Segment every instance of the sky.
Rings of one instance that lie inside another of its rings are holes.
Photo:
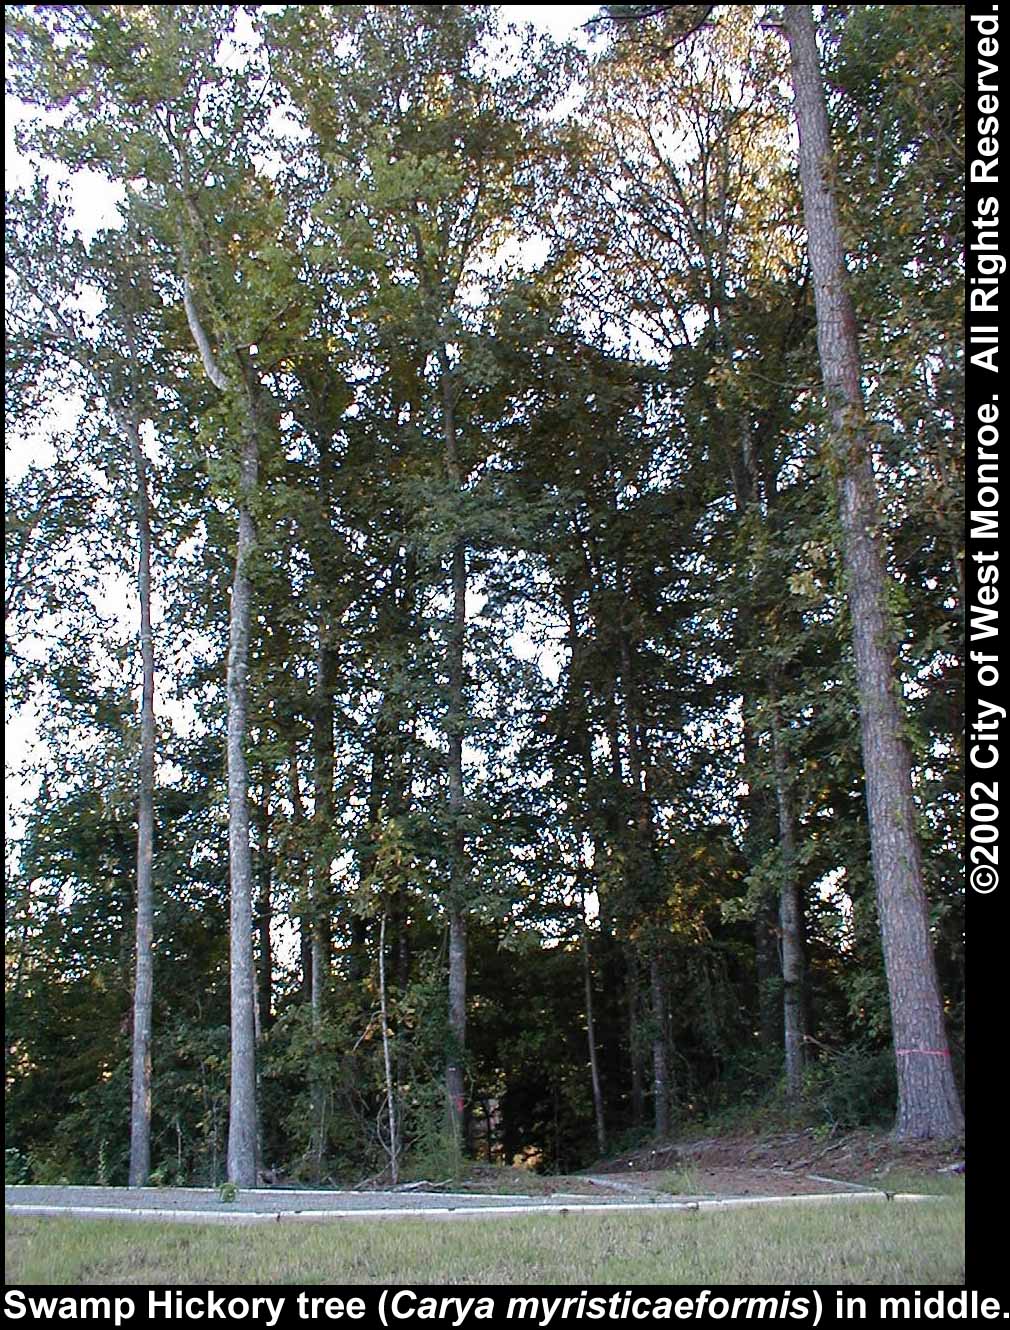
[[[599,11],[600,5],[587,5],[565,4],[561,5],[502,5],[503,12],[512,22],[530,22],[535,26],[547,29],[556,37],[560,39],[576,35],[577,28]]]

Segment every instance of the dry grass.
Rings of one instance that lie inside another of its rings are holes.
[[[282,1241],[276,1224],[240,1228],[93,1220],[7,1219],[6,1229],[8,1284],[418,1284],[769,1284],[956,1284],[964,1281],[964,1183],[943,1184],[944,1200],[903,1205],[884,1200],[818,1207],[783,1205],[721,1213],[603,1213],[458,1220],[335,1221],[285,1224]]]

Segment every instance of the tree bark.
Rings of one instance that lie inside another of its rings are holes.
[[[272,889],[273,883],[273,859],[270,845],[271,801],[273,783],[271,767],[265,765],[261,776],[261,794],[257,820],[258,864],[258,889],[255,921],[259,947],[258,984],[258,1008],[261,1030],[271,1025],[273,1008],[273,958],[271,932],[273,913]]]
[[[155,746],[154,686],[155,668],[151,608],[151,523],[146,461],[141,443],[138,419],[135,414],[125,419],[134,469],[139,551],[138,585],[140,604],[140,641],[142,672],[141,733],[138,786],[137,890],[136,913],[136,962],[133,1013],[129,1186],[145,1186],[150,1172],[151,1082],[151,1044],[153,992],[153,924],[154,908],[153,875]]]
[[[239,1186],[255,1187],[257,1179],[255,1012],[256,988],[252,930],[253,873],[249,831],[248,770],[245,749],[247,721],[251,592],[248,564],[256,539],[251,503],[258,479],[258,444],[254,428],[250,427],[243,439],[240,458],[240,498],[237,551],[231,598],[227,671],[228,724],[227,731],[230,886],[231,1000],[231,1049],[228,1154],[228,1179]]]
[[[313,1019],[316,1029],[321,1024],[325,994],[330,980],[332,941],[331,914],[331,864],[330,837],[334,820],[334,698],[338,663],[331,636],[335,617],[333,598],[335,573],[332,567],[332,533],[330,527],[335,465],[331,439],[324,433],[316,436],[319,459],[319,489],[326,525],[321,545],[314,560],[314,570],[322,591],[318,630],[318,653],[312,710],[313,850],[310,883],[312,916],[311,925],[312,966],[311,993]]]
[[[597,1143],[601,1158],[606,1154],[606,1135],[603,1099],[595,1029],[592,989],[592,972],[588,929],[583,921],[582,940],[587,1036],[590,1065]]]
[[[561,589],[568,622],[569,669],[571,714],[568,722],[577,732],[576,744],[581,763],[585,807],[590,807],[595,785],[595,773],[589,713],[582,671],[582,649],[574,590],[570,581],[566,581]],[[590,936],[586,914],[585,887],[580,889],[581,901],[581,930],[587,1036],[598,1150],[602,1158],[606,1151],[605,1116],[596,1037],[592,984],[592,967],[590,949]],[[599,835],[593,832],[591,836],[593,848],[593,867],[584,869],[586,878],[600,900],[597,867],[602,858],[603,848]]]
[[[633,869],[643,876],[650,904],[654,895],[656,867],[653,818],[650,796],[651,772],[644,711],[635,672],[634,659],[627,633],[622,629],[620,633],[620,655],[625,698],[628,741],[628,760],[636,810],[635,853],[632,858]],[[657,1136],[667,1136],[670,1125],[669,1109],[670,1095],[665,991],[660,957],[653,951],[650,960],[650,982],[653,1021],[652,1058],[653,1063],[654,1123]],[[623,577],[619,582],[623,590]]]
[[[796,875],[796,823],[791,784],[779,717],[777,689],[773,684],[769,686],[773,760],[779,823],[779,842],[781,865],[779,912],[781,968],[783,991],[784,1060],[787,1098],[795,1100],[801,1096],[806,1059],[806,1025],[804,919],[801,890]]]
[[[888,578],[881,550],[875,484],[869,452],[855,317],[846,281],[846,267],[832,179],[830,132],[811,7],[787,4],[783,17],[791,54],[795,114],[799,135],[799,169],[815,298],[818,346],[833,435],[834,458],[859,700],[871,848],[898,1072],[897,1136],[901,1138],[951,1137],[963,1131],[963,1116],[952,1071],[928,919],[910,777],[911,757],[904,741],[887,600]]]
[[[333,653],[327,641],[328,624],[320,625],[316,684],[312,718],[313,806],[312,820],[313,842],[310,876],[310,940],[311,970],[309,987],[311,1018],[314,1047],[314,1069],[311,1075],[312,1151],[316,1179],[320,1180],[325,1152],[326,1093],[325,1080],[318,1072],[321,1058],[325,999],[330,979],[331,939],[330,901],[331,891],[331,856],[328,846],[334,818]]]
[[[386,979],[386,931],[387,915],[385,911],[381,917],[379,942],[380,1015],[382,1024],[382,1036],[389,1133],[389,1150],[391,1181],[393,1186],[398,1185],[399,1145],[398,1141],[395,1087],[389,1037],[389,1022]]]
[[[638,962],[633,943],[628,943],[626,949],[626,999],[631,1080],[630,1090],[631,1096],[632,1124],[636,1127],[644,1125],[645,1107],[642,1041],[639,1032],[639,983]]]
[[[306,865],[303,844],[306,817],[299,776],[296,741],[291,738],[287,762],[289,798],[292,810],[290,836],[291,844],[288,854],[292,878],[295,883],[296,915],[299,925],[300,1002],[311,1005],[312,996],[312,937],[310,872]]]
[[[236,556],[229,619],[229,642],[226,683],[227,705],[227,767],[229,822],[230,924],[230,1015],[231,1019],[228,1180],[240,1186],[254,1186],[257,1180],[256,1039],[256,991],[252,914],[253,876],[248,803],[248,768],[245,754],[252,589],[247,566],[257,539],[251,505],[258,482],[259,452],[257,400],[246,365],[239,357],[242,380],[234,385],[217,362],[195,304],[186,255],[184,306],[189,328],[208,379],[224,394],[239,392],[246,422],[239,449],[239,507]],[[181,158],[184,186],[189,190],[185,160]]]
[[[465,793],[463,769],[463,739],[465,723],[464,669],[467,567],[465,538],[461,534],[453,547],[451,572],[452,594],[452,613],[447,651],[448,681],[448,806],[451,829],[450,861],[451,865],[448,895],[449,949],[448,999],[449,1043],[446,1071],[446,1088],[450,1126],[458,1150],[462,1153],[464,1144],[467,953],[466,851],[463,824]],[[448,478],[458,492],[463,486],[457,443],[452,378],[445,346],[438,347],[441,373],[445,461]]]
[[[654,955],[650,963],[650,982],[652,1002],[653,1032],[652,1042],[653,1056],[654,1122],[656,1135],[660,1138],[668,1136],[670,1129],[670,1092],[667,1041],[667,1010],[666,995],[661,963],[659,957]]]

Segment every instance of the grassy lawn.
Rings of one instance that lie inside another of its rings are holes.
[[[962,1283],[964,1278],[964,1188],[960,1180],[931,1190],[944,1192],[943,1201],[899,1204],[884,1200],[834,1206],[785,1205],[719,1213],[657,1214],[642,1213],[578,1214],[461,1220],[331,1221],[247,1227],[8,1218],[6,1222],[7,1284],[415,1284],[868,1284]]]

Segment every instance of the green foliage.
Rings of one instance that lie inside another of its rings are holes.
[[[29,1183],[32,1179],[32,1173],[31,1160],[15,1147],[9,1145],[5,1150],[5,1185],[21,1185]]]
[[[863,1126],[883,1126],[893,1120],[897,1090],[893,1049],[881,1049],[862,1043],[827,1053],[809,1069],[804,1087],[804,1096],[823,1123],[833,1128],[845,1129]]]
[[[782,1060],[779,1048],[755,1046],[751,1044],[735,1051],[725,1059],[720,1077],[706,1090],[698,1117],[703,1130],[730,1133],[736,1130],[746,1130],[756,1123],[761,1123],[761,1130],[772,1129],[792,1112],[783,1101],[781,1092]]]
[[[445,1090],[443,1079],[439,1078],[415,1083],[402,1104],[409,1121],[408,1147],[402,1168],[404,1178],[439,1183],[462,1176],[465,1162],[456,1137],[449,1125]]]

